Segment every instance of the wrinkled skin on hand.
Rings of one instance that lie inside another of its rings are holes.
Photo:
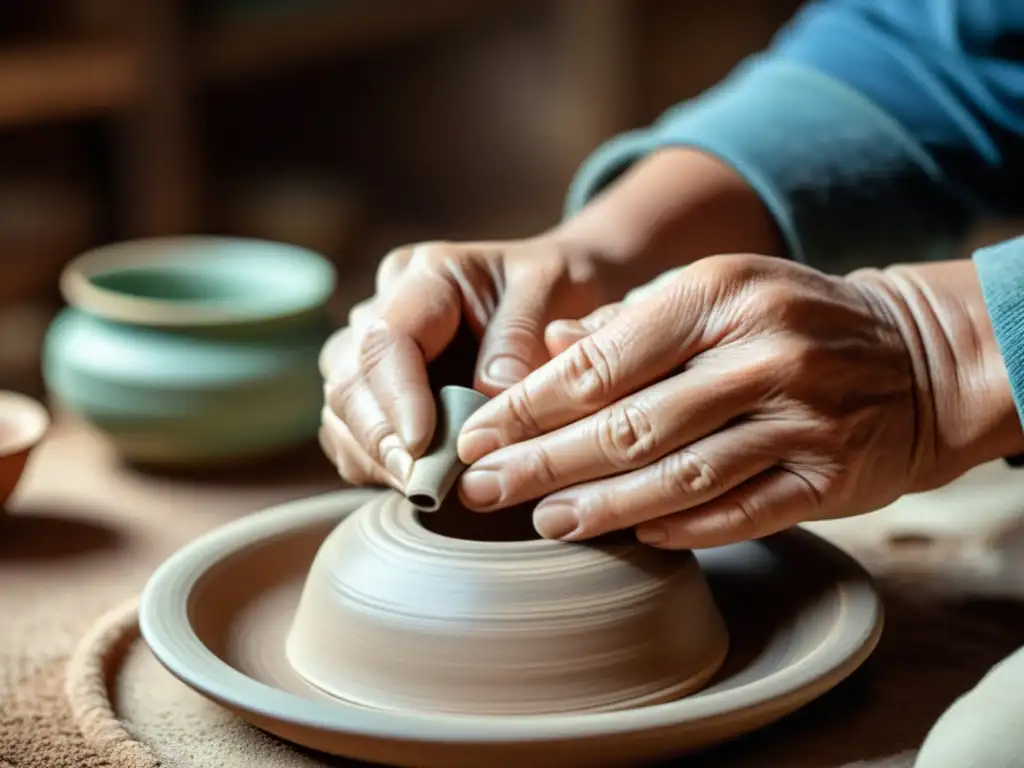
[[[832,277],[789,261],[748,254],[709,257],[663,278],[644,293],[576,321],[553,322],[546,341],[553,359],[479,409],[466,424],[459,439],[460,456],[471,466],[459,485],[466,506],[485,512],[541,498],[533,516],[536,527],[546,537],[574,541],[633,526],[641,540],[666,549],[715,546],[774,533],[802,521],[855,514],[875,509],[908,492],[941,482],[930,377],[912,317],[894,281],[885,273],[867,270],[844,278]]]
[[[375,296],[352,309],[348,324],[327,342],[319,363],[325,382],[325,405],[320,437],[323,448],[346,480],[354,484],[380,484],[403,488],[414,460],[426,450],[435,429],[436,408],[427,378],[427,365],[451,342],[460,324],[466,322],[481,341],[474,386],[485,394],[496,395],[551,358],[544,340],[545,327],[556,317],[580,318],[606,302],[595,261],[548,236],[524,241],[470,244],[431,243],[397,249],[382,261],[377,274]]]

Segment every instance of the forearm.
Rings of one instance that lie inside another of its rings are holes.
[[[639,163],[555,230],[555,236],[599,258],[622,293],[654,279],[658,274],[706,256],[723,253],[754,253],[783,256],[786,249],[774,220],[756,191],[734,170],[712,156],[690,149],[669,148],[656,151]]]
[[[907,4],[878,0],[825,2],[809,4],[764,53],[750,59],[711,91],[670,110],[652,126],[614,138],[584,163],[569,191],[566,209],[570,218],[591,208],[620,226],[604,230],[616,244],[674,236],[681,264],[720,239],[733,243],[741,226],[754,226],[750,239],[756,243],[766,229],[742,208],[735,225],[722,213],[736,188],[748,187],[760,198],[782,239],[771,244],[790,257],[840,275],[858,266],[953,258],[973,220],[983,211],[1000,214],[1023,210],[1012,162],[1024,152],[1019,84],[1024,64],[999,42],[1024,30],[1024,13],[1016,0],[998,0],[980,5],[970,0],[954,0],[941,4]],[[671,149],[688,151],[726,169],[743,182],[706,186],[701,173],[665,176],[686,190],[654,185],[665,197],[632,196],[637,226],[656,222],[652,231],[631,230],[631,215],[617,215],[611,200],[640,177],[626,170]],[[684,223],[699,221],[704,225],[691,244]],[[686,215],[685,207],[696,203],[708,217]],[[710,202],[710,193],[720,194],[721,206]],[[605,205],[592,200],[605,193]]]
[[[850,275],[852,281],[871,285],[882,299],[882,311],[889,312],[903,333],[919,387],[917,423],[921,434],[917,444],[932,456],[921,456],[923,465],[934,467],[937,474],[918,478],[919,491],[946,483],[976,465],[1024,452],[1024,434],[1004,356],[1007,351],[997,338],[976,264],[967,259],[916,265],[896,265],[881,271],[864,270]]]

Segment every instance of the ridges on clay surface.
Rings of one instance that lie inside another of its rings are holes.
[[[377,709],[486,714],[538,714],[631,708],[678,698],[704,685],[725,659],[728,643],[725,626],[692,553],[658,551],[617,537],[597,545],[574,545],[536,539],[522,522],[529,520],[528,509],[503,516],[511,522],[489,541],[471,540],[463,528],[457,537],[428,530],[420,520],[448,520],[449,532],[456,533],[456,521],[503,517],[465,512],[452,499],[437,513],[422,516],[400,494],[390,492],[355,512],[327,538],[313,562],[287,642],[286,651],[290,663],[303,678],[334,696]],[[514,540],[517,528],[528,540]]]

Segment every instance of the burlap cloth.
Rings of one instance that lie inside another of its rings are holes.
[[[247,512],[336,487],[330,468],[313,454],[289,464],[215,482],[189,478],[157,478],[119,467],[101,440],[74,424],[59,424],[38,453],[0,531],[0,766],[23,768],[283,767],[351,764],[303,752],[263,734],[186,688],[163,671],[138,637],[134,598],[155,566],[189,539]],[[835,691],[776,726],[688,761],[691,766],[895,767],[911,765],[915,751],[933,721],[951,701],[974,684],[991,665],[1024,642],[1024,607],[1013,598],[1024,593],[1024,538],[1010,521],[1024,505],[1024,476],[994,465],[980,470],[959,485],[928,497],[908,500],[866,519],[821,525],[818,530],[846,547],[882,576],[888,623],[878,650],[867,666]]]

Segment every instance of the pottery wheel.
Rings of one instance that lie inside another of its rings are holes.
[[[377,711],[330,697],[299,678],[285,659],[285,640],[308,569],[323,540],[345,516],[375,496],[374,491],[342,491],[266,510],[203,536],[176,554],[155,573],[143,596],[140,620],[143,635],[160,662],[183,682],[264,730],[292,742],[335,755],[405,766],[552,765],[634,764],[705,747],[765,725],[806,704],[845,678],[865,660],[878,641],[882,622],[881,604],[868,576],[847,555],[806,531],[796,530],[762,540],[699,552],[698,559],[734,641],[725,664],[708,686],[684,699],[611,713],[487,716]]]

